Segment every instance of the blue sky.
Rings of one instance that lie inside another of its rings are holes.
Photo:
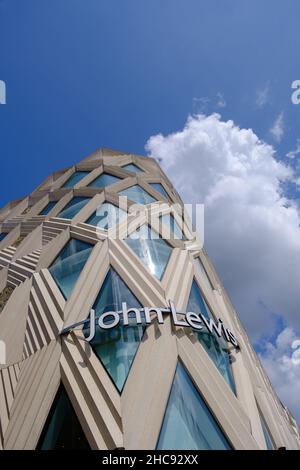
[[[278,114],[284,112],[285,133],[281,142],[276,144],[281,156],[295,147],[299,129],[300,107],[291,104],[291,82],[298,78],[299,63],[297,56],[299,2],[245,1],[153,0],[149,1],[131,0],[84,1],[80,0],[1,0],[0,5],[0,78],[7,83],[7,104],[0,107],[0,116],[2,171],[7,174],[14,170],[13,181],[6,177],[0,188],[0,203],[28,194],[49,172],[72,164],[102,145],[144,154],[144,144],[150,136],[159,132],[168,133],[182,127],[188,114],[199,111],[200,99],[207,96],[210,100],[204,112],[215,111],[216,94],[221,93],[227,106],[218,110],[224,119],[233,119],[240,127],[253,128],[260,138],[273,141],[269,131]],[[260,110],[255,104],[257,93],[267,87],[269,91],[266,105]],[[27,166],[34,170],[29,174]]]
[[[0,189],[0,206],[13,199],[27,195],[51,172],[73,164],[98,148],[104,146],[143,154],[150,137],[159,134],[166,136],[159,143],[155,137],[147,151],[164,154],[172,139],[172,133],[178,131],[182,145],[177,150],[177,163],[170,172],[175,186],[182,170],[186,182],[194,175],[183,172],[189,157],[198,175],[204,174],[203,188],[207,180],[215,190],[225,173],[232,176],[231,157],[235,151],[237,134],[239,164],[243,161],[242,151],[244,134],[236,127],[250,129],[262,140],[274,146],[266,150],[247,136],[245,154],[251,164],[244,172],[243,188],[251,180],[250,190],[261,178],[266,188],[270,185],[274,209],[267,225],[261,216],[266,213],[268,194],[261,192],[259,202],[260,218],[254,218],[252,201],[246,196],[248,210],[252,213],[251,237],[246,239],[243,232],[227,231],[226,252],[214,223],[215,206],[208,212],[209,252],[242,318],[253,341],[266,337],[270,345],[265,355],[266,366],[273,382],[300,422],[300,408],[295,398],[300,387],[299,366],[296,373],[284,370],[284,358],[292,341],[300,332],[299,317],[296,307],[299,303],[300,247],[296,213],[287,210],[285,214],[275,200],[280,194],[276,186],[285,169],[275,168],[272,152],[276,150],[275,160],[291,166],[295,173],[285,181],[284,187],[290,203],[297,202],[299,193],[293,180],[299,176],[298,157],[288,158],[286,154],[297,149],[297,141],[300,137],[300,107],[291,103],[291,83],[300,78],[298,47],[300,8],[299,0],[276,2],[269,0],[143,0],[0,0],[0,79],[5,81],[7,89],[7,105],[0,105],[1,182]],[[225,138],[231,151],[225,167],[221,160],[212,164],[199,160],[199,154],[209,155],[215,138],[221,140]],[[194,128],[207,136],[206,143],[200,142],[194,153],[190,151],[189,140],[195,136],[191,127],[185,126],[188,116],[203,113],[208,116],[215,112],[222,116],[218,119],[194,120]],[[253,155],[257,152],[270,164],[270,179],[265,168],[262,175]],[[196,182],[196,202],[210,201],[207,192]],[[223,226],[230,227],[232,215],[240,216],[239,208],[230,208]],[[225,195],[218,205],[219,209],[227,206],[229,192],[224,191]],[[225,132],[223,123],[230,119],[236,125]],[[209,179],[214,171],[218,176],[218,181]],[[281,221],[282,227],[273,228],[277,219]],[[256,311],[251,325],[252,305]],[[265,352],[260,340],[259,353]],[[286,390],[280,390],[281,383],[286,385]],[[285,234],[279,242],[281,229]],[[243,219],[243,229],[249,220]],[[169,163],[165,158],[166,171]]]

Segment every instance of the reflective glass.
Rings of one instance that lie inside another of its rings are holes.
[[[40,213],[40,215],[46,215],[52,210],[55,205],[56,205],[57,201],[50,201],[44,208]]]
[[[79,276],[92,250],[93,245],[76,239],[71,239],[65,246],[53,263],[48,269],[55,280],[66,299],[68,299]]]
[[[142,204],[144,205],[156,202],[154,198],[142,188],[137,185],[135,185],[131,187],[124,190],[119,193],[120,196],[125,196],[130,200],[138,204]]]
[[[96,212],[92,214],[92,216],[85,222],[98,227],[105,230],[114,226],[125,220],[127,216],[127,212],[121,209],[110,203],[105,202],[98,208]]]
[[[260,418],[264,436],[266,444],[267,450],[274,450],[274,446],[272,437],[271,436],[264,418],[259,409]]]
[[[169,198],[168,194],[165,189],[162,185],[161,183],[149,183],[153,188],[154,189],[160,193],[165,199],[169,200]]]
[[[158,450],[230,450],[231,447],[215,419],[193,383],[183,365],[179,362],[177,366],[166,411],[157,446]]]
[[[65,188],[69,188],[73,187],[86,176],[90,172],[86,171],[76,171],[76,172],[71,175],[71,176],[63,186]]]
[[[172,214],[166,214],[160,217],[163,223],[169,230],[170,234],[170,238],[176,239],[179,240],[186,240],[186,238],[183,233],[177,222]]]
[[[134,173],[138,173],[142,171],[141,169],[134,164],[130,163],[132,164],[128,164],[122,167],[122,168],[126,170]]]
[[[125,241],[129,247],[133,250],[136,255],[150,271],[154,275],[159,279],[161,279],[163,275],[172,251],[171,246],[147,225],[144,225],[128,237]]]
[[[72,219],[91,199],[91,198],[87,197],[83,197],[77,196],[78,197],[73,197],[60,213],[59,213],[57,217],[62,218],[68,219]]]
[[[61,385],[56,396],[37,446],[37,450],[79,450],[90,449],[90,447],[79,422],[71,403],[63,386]]]
[[[120,325],[108,330],[101,329],[97,325],[95,337],[90,343],[99,358],[108,372],[119,391],[122,390],[137,350],[143,335],[144,329],[144,325],[137,325],[133,317],[128,326]],[[122,308],[122,302],[126,302],[128,308],[134,307],[140,309],[141,305],[123,281],[113,269],[110,269],[101,288],[98,296],[93,307],[96,317],[107,311],[120,311]],[[90,331],[86,331],[85,334],[88,335]]]
[[[90,187],[97,188],[102,188],[113,184],[120,180],[121,179],[117,177],[109,174],[103,173],[89,184],[88,186]]]
[[[215,334],[210,332],[204,327],[201,331],[193,329],[193,331],[197,338],[208,354],[220,372],[231,388],[234,393],[236,393],[229,352],[226,342],[222,337],[220,338]],[[201,294],[200,290],[196,282],[194,280],[193,282],[187,307],[187,311],[204,314],[203,315],[208,319],[213,317]]]

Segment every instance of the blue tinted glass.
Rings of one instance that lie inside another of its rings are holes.
[[[64,188],[68,188],[73,187],[86,176],[90,172],[86,171],[76,171],[76,172],[71,175],[71,176],[63,186]]]
[[[102,229],[105,230],[123,221],[127,216],[127,212],[117,207],[110,203],[103,203],[97,210],[85,223],[90,224]]]
[[[186,240],[186,238],[183,233],[181,229],[177,223],[173,215],[171,214],[166,214],[162,216],[161,217],[162,221],[165,226],[169,229],[170,233],[170,238],[182,240]]]
[[[166,191],[162,185],[163,184],[157,183],[149,183],[153,188],[154,189],[159,192],[162,196],[168,200],[169,200],[169,197]]]
[[[78,197],[80,196],[72,198],[69,202],[65,207],[58,215],[59,218],[71,219],[92,199],[88,197]]]
[[[274,447],[272,439],[265,421],[261,413],[259,411],[262,427],[264,436],[266,444],[267,449],[270,450],[274,450]]]
[[[175,375],[163,423],[158,442],[157,449],[164,450],[230,450],[231,447],[209,409],[197,390],[188,374],[180,361],[177,366]]]
[[[93,349],[101,361],[111,377],[120,392],[123,387],[127,377],[135,355],[143,335],[144,326],[135,324],[135,319],[132,318],[132,323],[127,326],[119,326],[106,330],[97,327],[95,337],[90,343]],[[107,275],[93,307],[95,311],[96,317],[107,311],[120,311],[122,308],[122,302],[126,302],[128,308],[141,308],[140,304],[132,293],[114,270],[110,269]]]
[[[134,173],[138,173],[142,171],[141,169],[136,166],[137,165],[130,163],[132,164],[128,164],[122,167],[122,168],[126,170]]]
[[[61,385],[58,391],[52,406],[37,447],[38,450],[61,450],[90,449],[89,445],[70,401],[63,386]]]
[[[203,328],[203,330],[192,330],[220,372],[231,388],[234,393],[236,393],[234,380],[231,365],[229,352],[225,340]],[[203,314],[208,320],[212,316],[202,296],[199,288],[196,282],[194,280],[193,282],[187,307],[187,311]]]
[[[6,237],[7,233],[0,233],[0,241],[1,241]]]
[[[40,215],[47,215],[52,209],[55,205],[56,205],[57,201],[50,201],[44,208],[40,213]]]
[[[143,204],[143,205],[155,202],[155,199],[147,193],[144,189],[137,185],[135,185],[131,187],[124,190],[120,192],[120,196],[125,196],[132,201],[139,204]]]
[[[98,188],[102,188],[113,184],[121,180],[117,177],[109,174],[103,173],[88,185],[89,187]]]
[[[51,274],[55,280],[66,299],[68,299],[79,276],[92,250],[93,245],[76,239],[71,239],[65,246],[59,255],[49,269]]]
[[[150,271],[154,275],[159,279],[161,279],[163,275],[172,251],[172,247],[147,225],[145,225],[131,235],[125,241],[127,244]]]

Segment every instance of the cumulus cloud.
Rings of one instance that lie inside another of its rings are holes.
[[[275,140],[275,141],[279,143],[282,139],[284,134],[284,115],[282,111],[277,117],[274,122],[273,126],[271,127],[270,132]]]
[[[299,355],[296,349],[291,346],[298,344],[298,338],[295,332],[292,328],[287,327],[278,335],[274,343],[269,342],[266,344],[264,354],[259,355],[263,365],[268,372],[269,377],[282,401],[290,410],[294,410],[294,415],[299,424],[300,422],[300,408],[299,404],[300,390],[300,374]]]
[[[146,147],[151,156],[160,159],[163,168],[186,203],[205,203],[205,246],[253,342],[260,342],[271,335],[278,334],[278,318],[284,318],[284,323],[296,331],[300,331],[299,299],[300,259],[300,220],[297,207],[293,201],[286,199],[282,193],[282,182],[292,181],[295,177],[292,169],[276,159],[274,148],[260,140],[251,129],[241,129],[231,121],[222,121],[219,114],[206,115],[191,116],[182,130],[166,136],[160,134],[151,137],[148,141]]]

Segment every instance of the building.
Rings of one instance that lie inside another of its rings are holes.
[[[0,332],[2,364],[0,371],[0,449],[42,449],[65,448],[119,449],[243,449],[300,448],[300,437],[295,420],[277,397],[206,254],[193,234],[191,225],[171,203],[182,205],[180,198],[154,159],[119,152],[104,148],[97,151],[74,166],[54,173],[26,198],[11,202],[0,211]],[[119,194],[128,197],[130,207],[117,210],[118,237],[113,235],[115,227],[107,215],[119,205]],[[104,328],[97,327],[92,336],[91,308]],[[140,227],[156,237],[140,238],[133,236]],[[158,216],[149,222],[148,214],[152,207]],[[130,211],[134,203],[140,204],[138,213]],[[166,229],[170,229],[171,236],[165,237]],[[176,311],[177,325],[172,307]],[[128,312],[128,325],[124,322]]]

